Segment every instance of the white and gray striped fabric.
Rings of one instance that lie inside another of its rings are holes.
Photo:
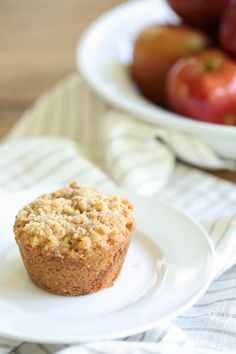
[[[67,345],[56,345],[23,343],[0,337],[0,354],[13,353],[29,354],[54,353],[65,348],[67,354],[118,353],[125,354],[164,353],[212,353],[212,350],[236,353],[236,265],[236,191],[236,186],[228,182],[217,179],[198,170],[175,162],[174,150],[178,156],[199,165],[218,167],[230,166],[206,146],[196,149],[185,148],[190,139],[173,132],[164,132],[156,127],[137,122],[126,116],[113,110],[102,101],[78,76],[74,75],[58,86],[47,95],[40,99],[32,109],[27,112],[5,141],[0,145],[0,194],[35,187],[41,184],[64,184],[76,179],[82,184],[93,185],[109,189],[114,182],[155,198],[161,198],[180,208],[204,223],[211,236],[216,249],[217,259],[215,270],[215,280],[200,301],[184,314],[171,323],[167,323],[159,328],[114,342],[87,343],[74,348]]]

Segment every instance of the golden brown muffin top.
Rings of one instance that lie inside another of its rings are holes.
[[[14,231],[17,239],[33,247],[41,246],[45,250],[56,250],[62,252],[68,252],[91,251],[97,248],[105,248],[112,244],[119,243],[133,231],[135,227],[135,220],[133,206],[125,199],[100,193],[96,188],[90,188],[80,187],[75,181],[69,185],[55,192],[41,196],[31,203],[21,209],[18,213],[14,227]]]

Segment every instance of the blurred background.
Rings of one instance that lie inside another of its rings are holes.
[[[80,36],[87,26],[97,17],[114,6],[124,2],[120,0],[42,0],[38,1],[30,0],[0,0],[0,7],[0,126],[0,138],[3,138],[23,112],[32,102],[56,82],[75,70],[75,52],[76,44]]]
[[[42,0],[38,1],[28,0],[0,0],[0,123],[0,139],[4,138],[25,110],[40,96],[56,83],[69,74],[76,71],[75,58],[76,45],[85,29],[97,18],[113,7],[125,2],[124,0]],[[235,182],[235,173],[220,170],[212,173],[218,176]]]

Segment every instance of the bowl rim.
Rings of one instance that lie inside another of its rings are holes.
[[[236,126],[230,126],[204,122],[193,119],[193,118],[181,115],[163,108],[147,100],[140,94],[141,99],[138,104],[133,105],[131,102],[118,95],[114,95],[104,83],[104,80],[95,75],[91,72],[86,60],[87,52],[87,47],[93,38],[94,33],[97,33],[99,28],[103,27],[105,23],[110,22],[112,18],[126,11],[134,11],[137,6],[143,6],[148,8],[148,6],[158,6],[156,0],[140,0],[132,2],[121,4],[109,10],[92,23],[84,32],[77,43],[76,52],[76,62],[79,72],[86,82],[106,101],[121,110],[132,115],[135,118],[141,119],[157,125],[165,126],[170,128],[170,124],[174,130],[179,130],[192,133],[196,132],[217,134],[223,136],[232,136],[236,137]],[[160,0],[165,4],[166,0]],[[145,119],[143,118],[145,114]]]

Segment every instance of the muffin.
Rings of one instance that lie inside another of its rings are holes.
[[[15,237],[24,263],[29,276],[34,284],[47,291],[62,295],[80,295],[92,293],[104,288],[111,287],[121,271],[131,239],[131,235],[135,227],[135,217],[132,205],[125,199],[100,193],[97,189],[81,187],[74,181],[69,185],[55,192],[41,196],[31,203],[21,209],[16,217],[14,228]]]

